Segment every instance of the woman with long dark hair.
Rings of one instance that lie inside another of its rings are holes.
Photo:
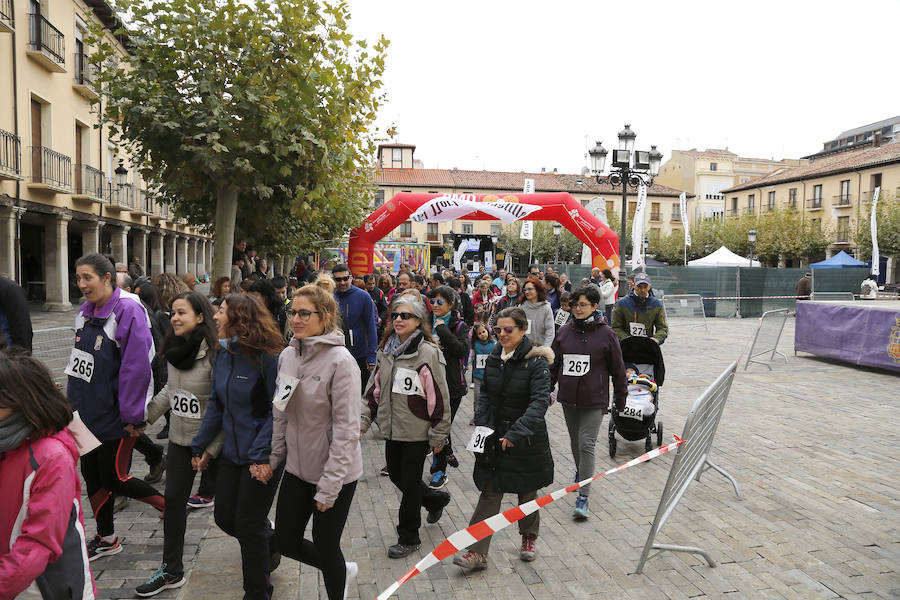
[[[232,289],[231,278],[223,276],[216,279],[212,286],[211,292],[209,300],[213,305],[217,305],[228,295],[232,293]]]
[[[275,393],[278,355],[283,348],[283,338],[269,312],[256,297],[232,294],[225,298],[214,317],[221,347],[214,362],[209,402],[200,430],[191,443],[193,467],[201,471],[208,466],[216,438],[224,431],[224,441],[217,468],[216,502],[214,510],[215,523],[227,534],[237,538],[241,547],[244,598],[248,600],[269,599],[273,591],[268,574],[278,563],[270,545],[273,532],[267,518],[278,482],[269,465],[272,434],[272,400]]]
[[[165,490],[167,509],[164,514],[164,541],[162,566],[143,584],[136,588],[137,595],[143,597],[152,596],[166,589],[181,587],[185,583],[183,561],[184,536],[186,527],[187,507],[195,475],[191,461],[191,442],[199,430],[208,405],[213,364],[216,351],[219,347],[213,307],[203,295],[196,291],[177,295],[172,305],[171,328],[162,348],[168,371],[167,385],[154,396],[147,408],[147,421],[152,423],[171,409],[171,416],[167,457],[167,476]],[[206,450],[212,457],[219,456],[223,442],[221,432]]]

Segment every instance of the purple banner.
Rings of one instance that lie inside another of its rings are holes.
[[[861,300],[855,305],[808,301],[801,301],[796,303],[795,351],[809,352],[818,356],[842,360],[855,364],[900,371],[900,307],[877,306]]]

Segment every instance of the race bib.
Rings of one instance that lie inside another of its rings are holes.
[[[201,413],[200,402],[193,393],[180,389],[172,394],[170,401],[170,405],[172,413],[180,417],[194,419],[201,419]]]
[[[527,323],[526,335],[530,335],[532,331],[532,320],[528,318]]]
[[[584,354],[564,354],[563,359],[562,374],[567,376],[576,377],[580,377],[586,374],[590,371],[590,355]]]
[[[570,313],[561,309],[557,311],[555,319],[555,324],[561,326],[565,324],[569,319]]]
[[[643,412],[643,403],[630,397],[626,401],[626,406],[624,410],[619,412],[620,416],[642,421],[644,417]]]
[[[488,356],[487,354],[477,354],[475,361],[475,367],[478,369],[485,369],[486,360]]]
[[[286,409],[287,405],[299,382],[298,378],[285,375],[279,375],[276,382],[277,387],[275,395],[273,399],[273,406],[277,409],[282,412]]]
[[[64,374],[81,379],[89,383],[91,382],[94,366],[94,356],[77,348],[73,348],[66,368]]]
[[[424,392],[421,386],[418,374],[415,370],[403,368],[398,368],[395,373],[392,390],[395,393],[407,395],[415,395],[424,396]]]
[[[491,434],[493,434],[493,429],[483,426],[477,426],[474,430],[471,438],[466,448],[468,450],[475,453],[483,453],[486,441]]]
[[[643,323],[635,322],[629,322],[630,331],[630,335],[638,337],[647,337],[646,327]]]

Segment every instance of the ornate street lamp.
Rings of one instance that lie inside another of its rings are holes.
[[[627,188],[637,189],[640,184],[652,187],[654,177],[658,174],[663,154],[657,150],[657,146],[652,146],[650,151],[634,150],[636,135],[627,123],[623,130],[618,133],[618,149],[613,150],[612,165],[608,175],[603,176],[608,152],[599,140],[589,152],[591,171],[599,185],[605,183],[613,187],[622,186],[621,223],[619,242],[620,268],[624,271],[627,214],[628,210],[627,197]]]
[[[650,242],[648,238],[646,236],[643,240],[643,252],[644,262],[643,266],[644,268],[644,272],[646,272],[647,268],[646,261],[646,257]]]
[[[754,247],[757,237],[757,233],[755,229],[750,229],[747,234],[748,240],[750,244],[750,267],[754,266],[752,265],[753,261]]]
[[[553,228],[553,233],[555,237],[556,244],[555,253],[555,263],[558,268],[559,262],[558,258],[559,250],[559,243],[562,227],[560,223],[554,221]]]

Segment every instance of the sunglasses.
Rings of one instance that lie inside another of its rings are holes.
[[[435,305],[439,306],[443,306],[445,302],[443,299],[430,299],[430,303],[433,307]]]
[[[415,314],[407,312],[392,312],[390,316],[391,316],[391,320],[401,319],[402,320],[409,320],[415,318],[419,318]]]
[[[503,327],[495,326],[492,328],[496,336],[502,332],[507,335],[511,335],[513,331],[518,328],[515,326],[507,326]]]
[[[339,277],[334,277],[335,282],[345,282],[351,280],[351,276],[347,275],[349,276]]]

